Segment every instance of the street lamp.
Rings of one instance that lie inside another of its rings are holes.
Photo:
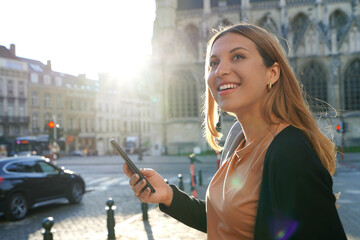
[[[139,110],[138,115],[139,113],[139,119],[138,117],[139,121],[139,147],[138,160],[142,160],[142,153],[141,138],[141,109],[139,105]]]

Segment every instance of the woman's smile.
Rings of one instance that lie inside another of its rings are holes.
[[[219,95],[223,95],[230,94],[239,88],[241,84],[233,83],[228,83],[222,82],[224,83],[221,83],[217,89],[218,89],[218,93]]]

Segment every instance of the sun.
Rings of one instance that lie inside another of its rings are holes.
[[[151,42],[155,12],[155,1],[149,0],[127,1],[110,0],[100,1],[76,0],[56,0],[52,1],[42,0],[35,0],[31,2],[24,0],[5,1],[4,9],[9,9],[0,18],[4,21],[13,18],[8,28],[4,26],[3,32],[2,45],[16,44],[17,56],[38,60],[44,63],[51,59],[53,70],[55,71],[73,75],[85,74],[88,78],[96,80],[99,73],[109,73],[127,79],[133,76],[144,67],[147,56],[151,54]],[[21,17],[14,19],[14,15]],[[31,26],[31,34],[28,26]],[[35,6],[42,6],[41,9]],[[41,21],[41,27],[38,26]]]

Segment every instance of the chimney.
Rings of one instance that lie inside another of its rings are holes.
[[[15,44],[10,44],[10,51],[15,57],[16,55],[16,49]]]
[[[52,70],[51,61],[52,60],[47,60],[46,68],[49,72],[50,71]]]

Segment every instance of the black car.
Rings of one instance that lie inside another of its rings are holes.
[[[70,203],[80,203],[85,192],[85,183],[82,177],[69,170],[62,169],[51,163],[47,158],[39,156],[24,156],[20,157],[0,158],[0,215],[4,215],[8,220],[19,220],[25,217],[29,209],[51,203],[55,200],[64,198],[68,199]]]

